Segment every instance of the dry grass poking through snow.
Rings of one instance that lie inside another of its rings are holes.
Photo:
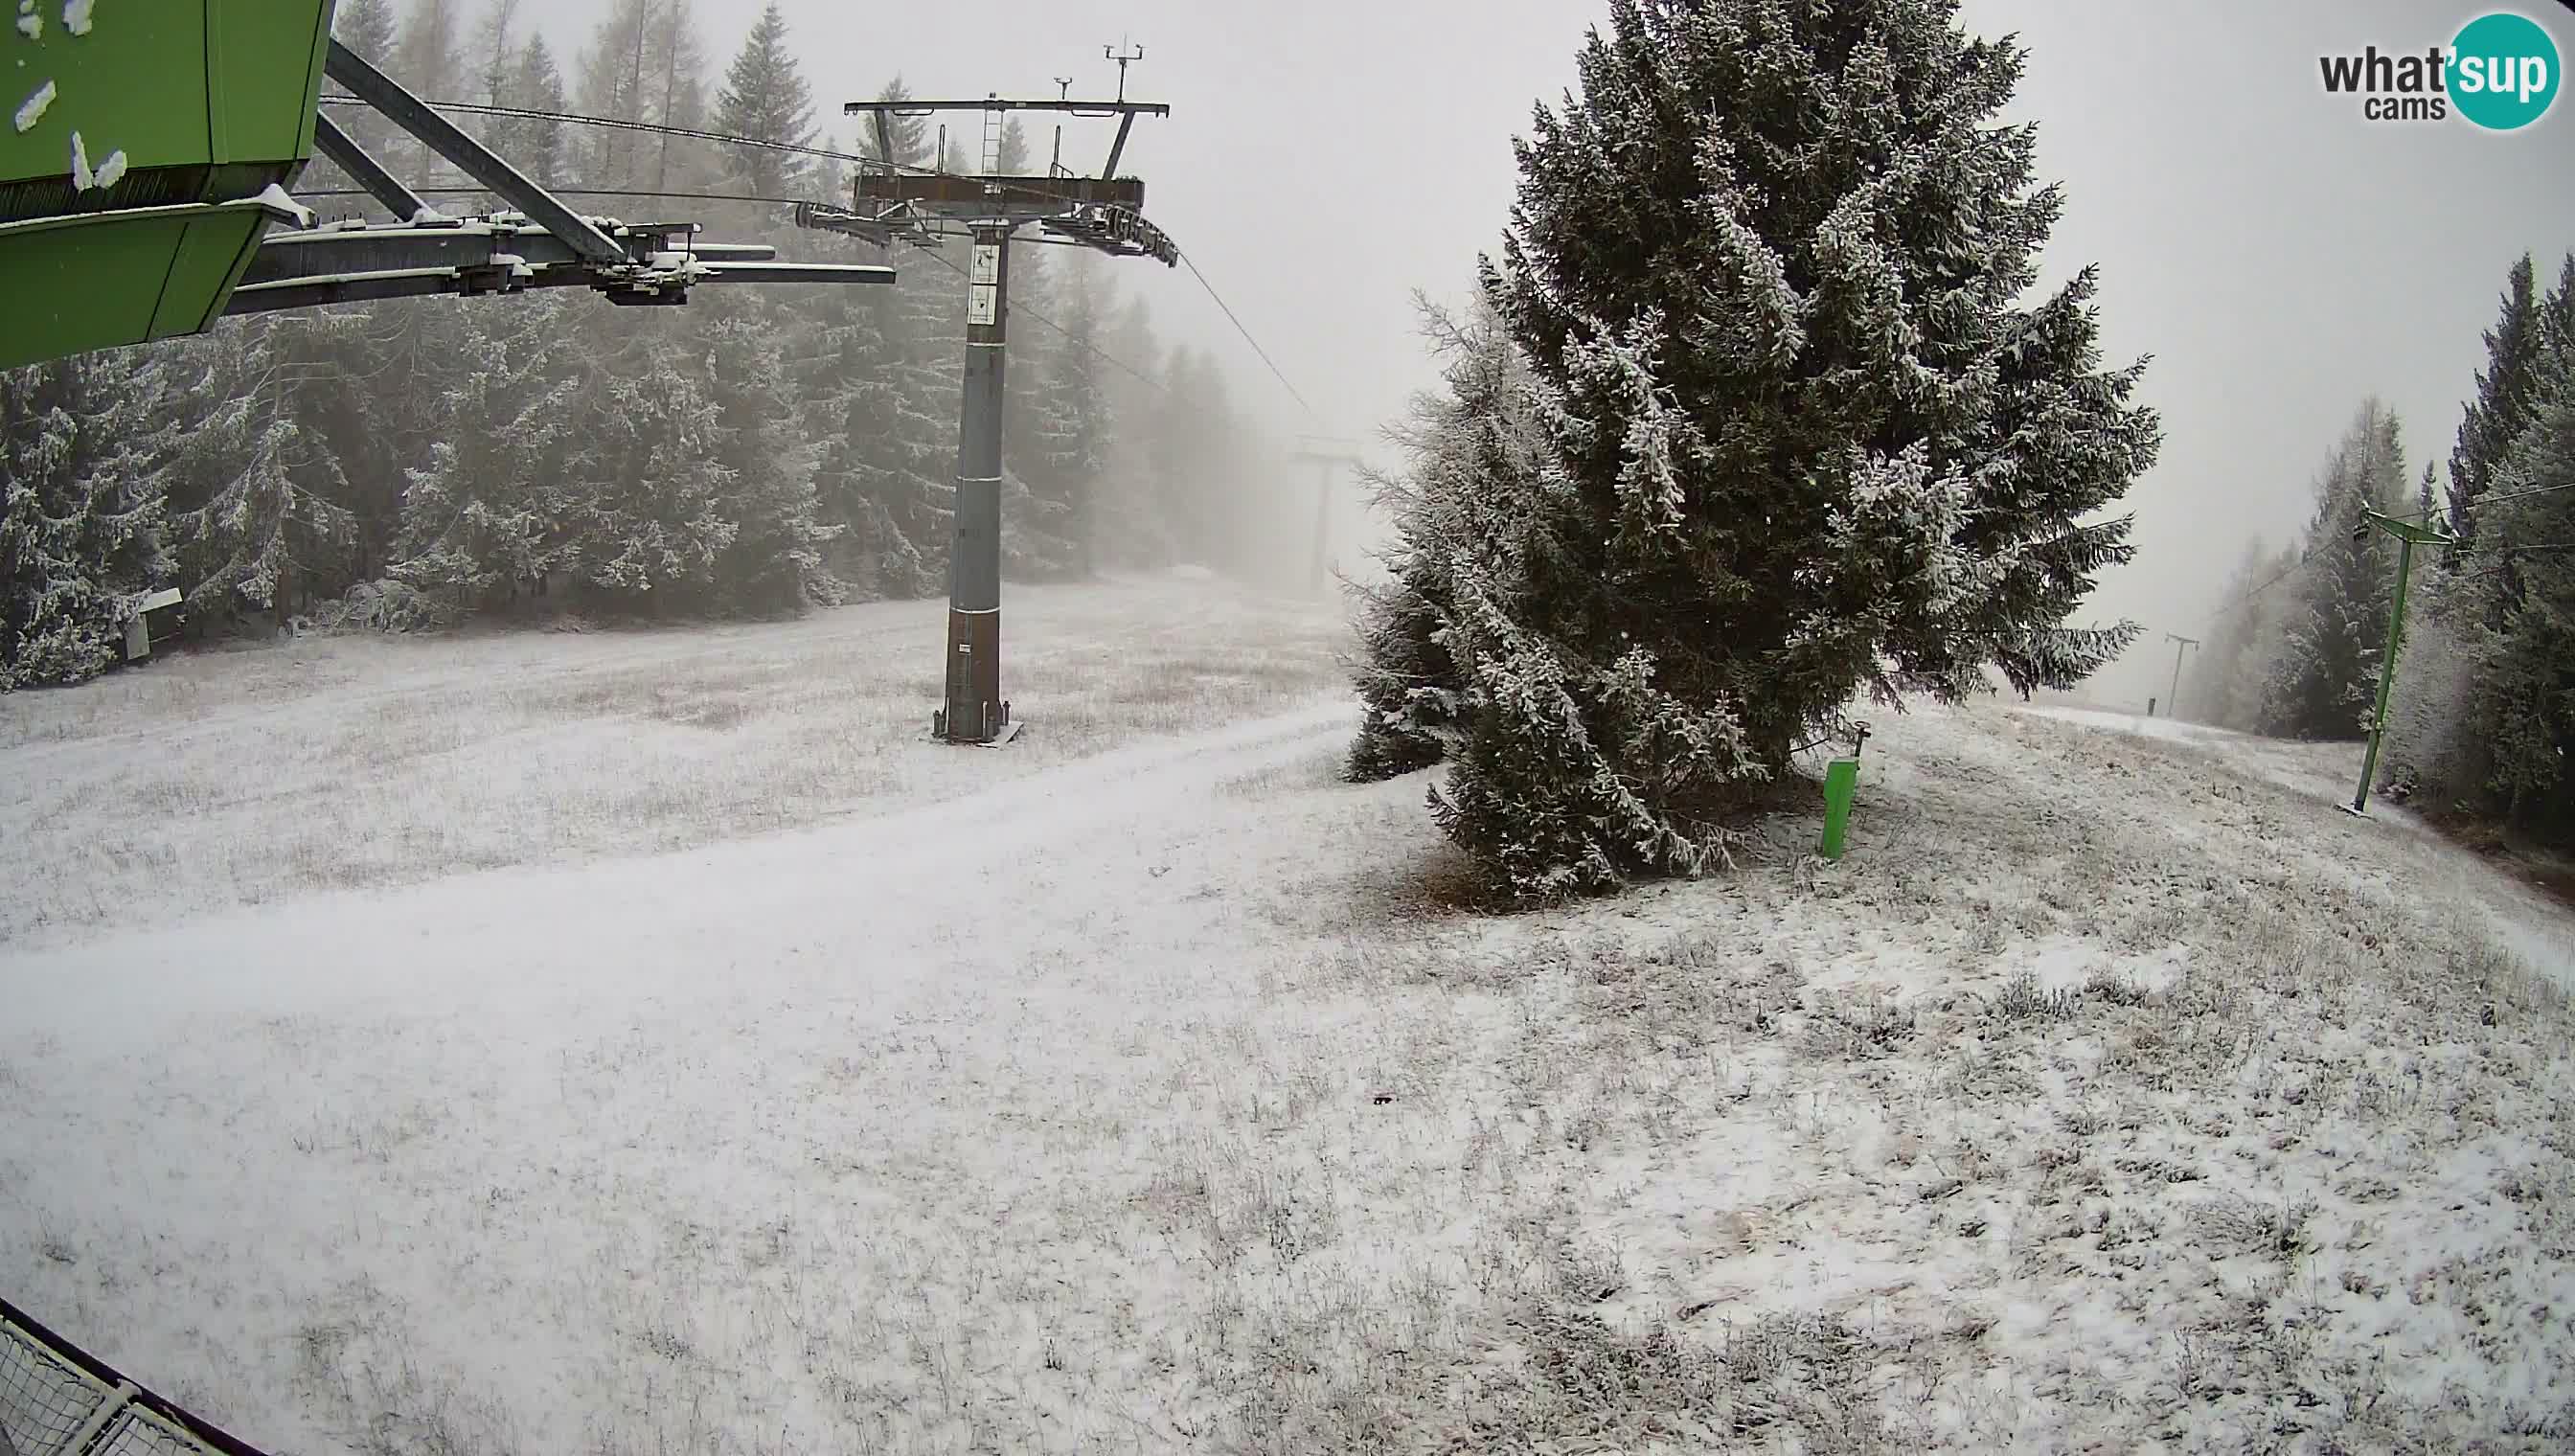
[[[882,603],[824,612],[794,623],[726,628],[390,639],[364,633],[175,657],[68,691],[0,696],[0,943],[139,917],[280,900],[317,889],[403,884],[478,869],[672,849],[944,797],[1153,734],[1185,733],[1267,714],[1344,681],[1335,658],[1347,636],[1330,605],[1268,600],[1206,584],[1143,579],[1101,588],[1012,588],[1004,685],[1032,728],[1001,764],[971,764],[925,740],[940,689],[944,603]]]
[[[1485,919],[1436,909],[1439,854],[1414,778],[1356,788],[1331,781],[1338,725],[1074,793],[1049,776],[1048,852],[995,851],[1013,913],[966,921],[898,858],[852,825],[815,841],[842,899],[774,886],[756,915],[687,931],[591,980],[545,925],[519,976],[394,956],[444,954],[442,900],[382,900],[383,973],[306,1007],[197,1013],[139,1030],[66,992],[41,1026],[0,1027],[0,1283],[134,1371],[257,1437],[378,1452],[1399,1452],[2565,1449],[2575,1438],[2575,1010],[2486,934],[2475,865],[2205,751],[1981,709],[1892,720],[1872,738],[1849,859],[1811,860],[1812,818],[1777,821],[1738,873],[1560,913]],[[59,967],[78,985],[147,956],[104,948]],[[610,864],[566,888],[660,903]],[[0,992],[36,972],[0,954]]]
[[[1272,1449],[1784,1449],[2565,1450],[2575,1439],[2575,1122],[2566,1099],[2575,1019],[2564,991],[2494,945],[2477,916],[2425,909],[2457,884],[2415,881],[2401,898],[2371,883],[2413,848],[2189,751],[1985,713],[1915,717],[1888,729],[1861,796],[1857,853],[1833,867],[1797,855],[1807,825],[1777,826],[1768,863],[1725,882],[1671,888],[1579,914],[1432,933],[1398,953],[1359,951],[1333,980],[1434,986],[1487,1006],[1493,1044],[1462,1152],[1541,1207],[1561,1253],[1523,1236],[1515,1252],[1537,1275],[1489,1303],[1482,1331],[1432,1355],[1353,1330],[1361,1383],[1264,1413]]]

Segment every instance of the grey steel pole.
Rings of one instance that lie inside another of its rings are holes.
[[[1332,461],[1317,458],[1318,474],[1308,590],[1318,596],[1324,592],[1326,580],[1326,554],[1329,526],[1329,513],[1332,478]]]
[[[1003,404],[1005,387],[1009,243],[1014,224],[980,220],[973,225],[972,263],[951,566],[951,605],[943,734],[949,741],[990,742],[1009,730],[1009,709],[1000,688],[1000,550]]]
[[[2178,693],[2178,682],[2185,654],[2189,649],[2198,646],[2198,641],[2167,633],[2167,640],[2176,644],[2176,658],[2170,689],[2165,701],[2172,715],[2177,717]]]

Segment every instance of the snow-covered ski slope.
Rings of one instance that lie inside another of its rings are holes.
[[[2394,898],[2412,896],[2471,909],[2483,918],[2487,932],[2537,970],[2575,991],[2575,922],[2540,890],[2490,868],[2443,839],[2437,831],[2399,803],[2374,792],[2367,809],[2371,821],[2387,829],[2374,853],[2350,863],[2349,872],[2370,882],[2378,892]],[[2184,746],[2227,768],[2329,806],[2347,805],[2356,790],[2363,745],[2351,742],[2303,742],[2248,735],[2193,723],[2096,710],[2035,707],[2025,712],[2109,732],[2140,735]]]
[[[2575,1429],[2575,1200],[2567,998],[2499,946],[2498,925],[2562,946],[2564,921],[2444,845],[2232,763],[2230,744],[2174,743],[1993,707],[1879,718],[1846,861],[1810,860],[1813,818],[1769,824],[1728,874],[1562,912],[1486,919],[1454,908],[1421,777],[1359,787],[1333,777],[1354,711],[1333,685],[1329,617],[1190,585],[1014,594],[1026,663],[1028,739],[996,753],[864,740],[914,730],[937,606],[863,608],[780,629],[412,644],[329,642],[0,704],[0,828],[17,844],[68,842],[64,806],[159,837],[168,899],[85,919],[61,881],[12,863],[14,886],[56,886],[0,952],[0,1288],[67,1334],[252,1440],[304,1451],[1010,1451],[1706,1449],[1730,1439],[1816,1450],[2237,1449],[2274,1442],[2558,1449]],[[157,832],[102,784],[135,743],[176,798]],[[272,832],[289,867],[328,847],[389,869],[355,881],[258,868],[241,832]],[[119,897],[150,880],[102,857],[93,868]],[[844,753],[820,787],[783,755]],[[657,853],[621,852],[606,827],[623,814]],[[1047,737],[1080,701],[1097,731]],[[487,804],[517,827],[451,821]],[[370,722],[404,746],[360,751]]]

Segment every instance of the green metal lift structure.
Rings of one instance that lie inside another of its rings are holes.
[[[331,37],[333,0],[34,0],[0,38],[0,368],[206,332],[224,317],[337,303],[446,294],[507,296],[530,288],[585,287],[620,305],[679,305],[695,287],[726,283],[891,284],[889,266],[778,264],[773,247],[699,243],[695,223],[633,225],[580,214]],[[431,208],[322,112],[325,79],[341,88],[334,104],[362,104],[484,188],[507,210],[452,219]],[[322,223],[292,193],[316,152],[334,162],[394,218],[390,224]]]
[[[2368,798],[2383,744],[2393,680],[2403,648],[2404,621],[2415,547],[2441,549],[2459,544],[2437,521],[2392,517],[2374,509],[2363,508],[2362,519],[2352,530],[2354,540],[2364,539],[2372,529],[2383,532],[2399,542],[2399,555],[2389,624],[2359,781],[2352,801],[2343,810],[2357,816],[2367,816]]]

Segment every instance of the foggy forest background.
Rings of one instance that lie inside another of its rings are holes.
[[[553,610],[663,618],[787,614],[814,605],[944,593],[965,327],[964,243],[890,248],[782,226],[786,204],[849,200],[848,172],[827,159],[548,122],[462,119],[463,125],[584,211],[642,222],[698,220],[707,239],[759,238],[793,261],[892,263],[897,285],[705,288],[683,309],[622,309],[577,291],[533,291],[505,300],[411,300],[229,320],[209,336],[36,366],[5,377],[10,511],[53,523],[13,533],[0,686],[78,681],[115,660],[122,600],[146,587],[180,587],[192,635],[309,621],[409,629]],[[1212,357],[1159,338],[1143,299],[1123,296],[1110,260],[1025,240],[1013,256],[1004,548],[1008,575],[1030,582],[1182,561],[1248,573],[1262,564],[1248,546],[1301,514],[1247,491],[1282,447],[1259,438]],[[786,23],[774,5],[727,53],[711,52],[689,0],[622,0],[575,55],[558,56],[521,0],[474,9],[455,0],[344,0],[334,33],[423,97],[698,128],[877,155],[872,127],[827,135]],[[450,216],[490,211],[490,197],[429,192],[467,180],[365,108],[335,108],[343,127]],[[317,159],[296,190],[325,219],[359,215],[363,200],[337,168]],[[892,161],[931,166],[938,133],[917,117],[897,120]],[[1015,120],[1003,143],[1003,171],[1040,171],[1048,164]],[[947,167],[980,166],[952,134]]]
[[[2410,458],[2406,424],[2379,399],[2361,401],[2342,437],[2324,452],[2314,480],[2314,512],[2299,540],[2279,546],[2245,542],[2170,710],[2198,722],[2278,737],[2314,740],[2361,739],[2374,713],[2398,581],[2398,543],[2362,513],[2446,526],[2456,544],[2416,550],[2381,770],[2382,787],[2437,814],[2495,821],[2558,843],[2575,842],[2575,776],[2567,766],[2575,740],[2575,253],[2566,255],[2553,280],[2527,255],[2509,265],[2485,344],[2487,357],[2455,435]]]

